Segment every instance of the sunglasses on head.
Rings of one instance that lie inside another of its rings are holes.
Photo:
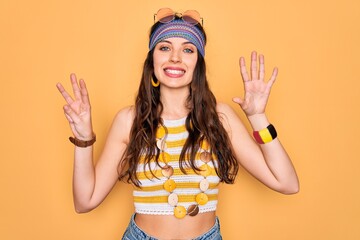
[[[195,25],[201,23],[202,27],[203,25],[203,18],[201,18],[199,13],[195,10],[188,10],[182,13],[176,12],[169,8],[162,8],[158,10],[158,11],[154,16],[154,23],[156,22],[156,18],[159,22],[163,23],[167,23],[170,22],[174,20],[176,15],[182,19],[182,20],[190,24]]]

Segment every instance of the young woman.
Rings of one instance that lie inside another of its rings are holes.
[[[245,113],[253,129],[254,138],[249,135],[243,124],[231,107],[217,102],[208,85],[204,60],[206,36],[201,24],[202,20],[196,11],[187,11],[181,14],[168,9],[160,9],[156,16],[158,20],[152,27],[150,35],[149,51],[146,59],[135,105],[120,110],[114,120],[102,153],[95,167],[93,163],[93,144],[96,138],[92,128],[90,103],[85,83],[82,79],[78,82],[75,75],[71,74],[71,81],[74,94],[74,100],[58,82],[57,87],[66,101],[64,111],[74,136],[69,139],[75,144],[75,160],[73,182],[75,210],[80,213],[91,211],[103,201],[118,179],[125,180],[134,185],[134,198],[135,212],[122,239],[221,239],[219,220],[215,215],[219,182],[233,183],[240,165],[268,187],[284,194],[292,194],[297,192],[299,188],[297,176],[290,159],[277,137],[276,131],[265,115],[265,109],[271,88],[276,78],[277,69],[274,70],[269,81],[264,81],[264,57],[253,52],[251,56],[250,76],[247,72],[244,58],[240,58],[240,67],[245,89],[245,98],[233,98],[234,102],[238,103]]]

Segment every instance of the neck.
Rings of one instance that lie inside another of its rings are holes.
[[[189,91],[189,87],[179,89],[160,88],[161,95],[160,99],[163,105],[163,111],[161,117],[164,119],[172,120],[179,119],[188,115],[189,110],[186,106],[186,102],[188,97],[190,93]]]

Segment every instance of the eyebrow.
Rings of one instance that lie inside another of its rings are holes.
[[[188,41],[187,42],[183,42],[182,45],[190,44],[194,45],[192,42]],[[159,42],[165,42],[171,44],[172,44],[172,42],[167,40],[163,40]]]

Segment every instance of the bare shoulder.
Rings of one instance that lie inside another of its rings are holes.
[[[235,111],[227,104],[222,102],[218,102],[216,106],[216,109],[218,113],[228,115],[229,113]]]
[[[129,107],[125,107],[118,111],[114,119],[114,122],[119,122],[123,124],[130,124],[130,128],[133,121],[135,114],[135,110],[134,106],[127,106]]]
[[[114,135],[115,137],[123,142],[128,142],[128,140],[132,126],[135,114],[135,111],[134,106],[128,106],[118,111],[114,118],[110,132],[110,134]]]
[[[233,108],[229,105],[225,103],[219,102],[218,101],[216,108],[219,118],[227,132],[230,134],[236,129],[244,129],[243,124],[241,120]]]
[[[232,107],[225,103],[219,102],[218,101],[216,108],[218,114],[220,119],[223,123],[229,124],[229,121],[233,119],[235,117],[237,117],[237,115]]]

